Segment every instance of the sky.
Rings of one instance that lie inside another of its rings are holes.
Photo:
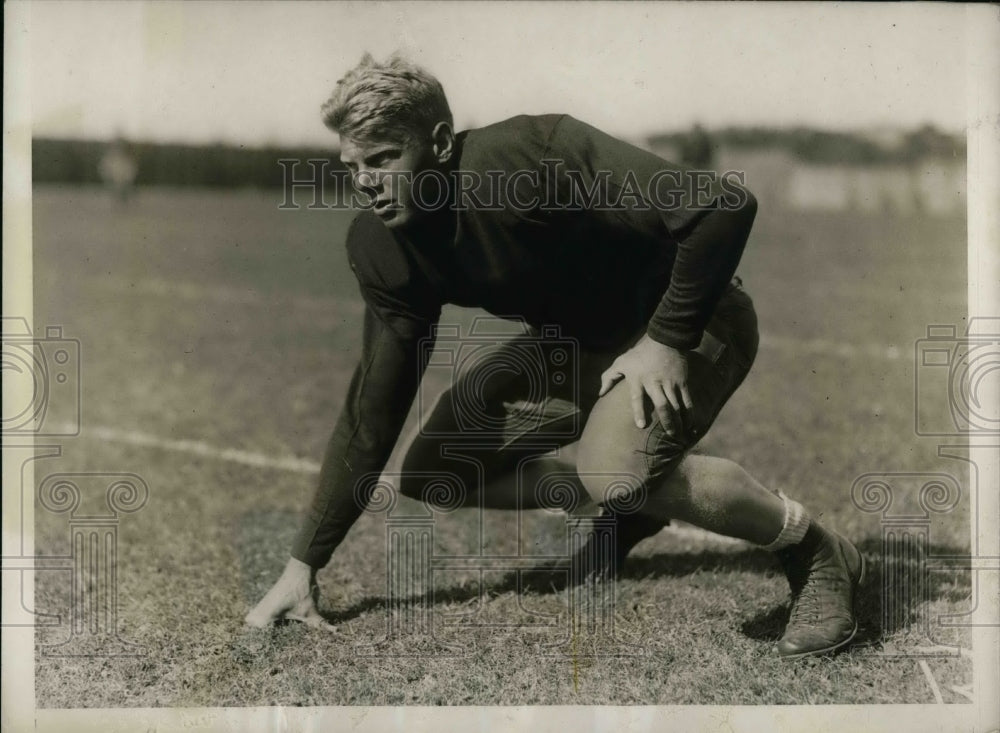
[[[212,2],[40,2],[30,4],[30,106],[34,136],[106,138],[121,132],[134,140],[333,145],[337,137],[323,127],[318,110],[337,80],[366,50],[381,58],[398,49],[437,75],[446,89],[458,128],[487,124],[520,113],[567,112],[617,135],[637,139],[652,132],[683,129],[698,121],[710,128],[733,125],[808,125],[840,130],[930,124],[956,133],[965,129],[966,76],[964,8],[956,4],[789,4],[440,2],[418,3]]]

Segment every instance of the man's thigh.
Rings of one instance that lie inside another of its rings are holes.
[[[453,385],[438,396],[419,418],[419,426],[404,449],[402,493],[419,497],[423,492],[418,475],[435,471],[446,471],[455,474],[469,487],[482,486],[492,479],[514,471],[521,461],[577,441],[582,433],[586,406],[593,403],[599,388],[592,357],[566,341],[548,341],[531,334],[504,342],[466,351],[459,365],[459,373]]]
[[[758,340],[757,321],[752,302],[741,288],[731,287],[721,300],[706,330],[706,335],[698,349],[689,354],[689,389],[695,406],[682,432],[671,436],[666,433],[653,411],[651,401],[645,400],[647,428],[641,429],[634,425],[629,386],[622,380],[594,405],[581,436],[577,465],[581,480],[594,501],[602,502],[609,498],[608,493],[647,487],[672,472],[683,457],[706,433],[725,404],[747,375],[756,355]]]

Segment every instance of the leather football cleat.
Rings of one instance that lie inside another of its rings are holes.
[[[826,530],[812,522],[802,541],[798,544],[776,552],[785,572],[792,590],[792,608],[784,634],[775,647],[782,658],[793,659],[830,653],[847,645],[856,636],[857,624],[854,612],[854,602],[857,588],[865,576],[865,559],[850,541],[835,533]]]

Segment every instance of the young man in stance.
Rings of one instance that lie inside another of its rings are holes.
[[[799,502],[765,488],[728,459],[686,453],[704,434],[753,364],[759,338],[753,305],[734,275],[755,216],[756,200],[740,185],[666,162],[565,115],[523,116],[455,135],[444,91],[432,75],[398,57],[380,65],[367,56],[339,82],[323,111],[326,124],[341,137],[341,158],[372,203],[351,225],[346,248],[366,303],[363,352],[323,462],[318,488],[282,576],[245,620],[262,627],[284,616],[321,627],[315,577],[368,503],[375,474],[384,469],[414,398],[430,351],[420,340],[431,337],[444,303],[483,308],[496,315],[521,317],[536,333],[558,333],[560,348],[569,340],[576,380],[550,378],[541,393],[524,374],[496,367],[531,354],[548,364],[558,344],[529,334],[498,347],[494,360],[482,359],[436,401],[408,443],[398,488],[403,494],[434,503],[433,473],[460,478],[466,506],[535,508],[545,503],[533,489],[554,471],[570,476],[579,501],[594,500],[617,525],[610,553],[586,545],[572,559],[573,581],[615,578],[631,548],[675,518],[776,551],[794,592],[790,621],[776,649],[785,658],[819,654],[845,646],[857,632],[852,602],[865,562],[852,543],[814,522]]]

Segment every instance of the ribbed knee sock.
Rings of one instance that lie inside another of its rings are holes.
[[[778,491],[778,496],[783,500],[785,512],[783,526],[777,538],[767,545],[763,545],[762,549],[773,551],[778,550],[800,543],[809,527],[811,521],[809,515],[801,504],[789,498],[782,492]]]

